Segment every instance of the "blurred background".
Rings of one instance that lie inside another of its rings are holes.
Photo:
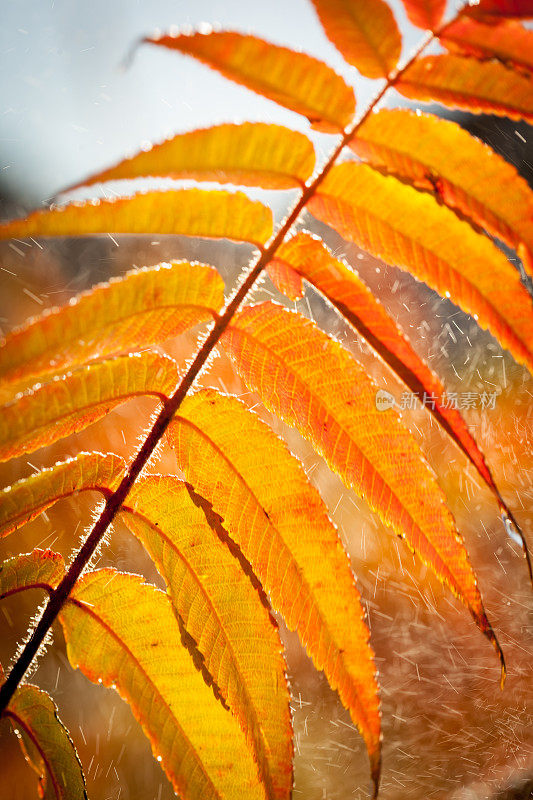
[[[438,433],[421,408],[406,414],[446,493],[475,565],[488,613],[506,654],[509,671],[504,692],[498,689],[499,669],[493,651],[449,592],[445,591],[353,493],[348,493],[307,445],[258,406],[256,410],[287,438],[329,506],[348,551],[367,607],[382,688],[384,743],[383,800],[435,798],[461,800],[530,798],[533,784],[533,717],[531,592],[518,546],[506,536],[492,499],[457,450]],[[127,0],[3,0],[0,34],[0,166],[0,212],[7,218],[47,203],[62,188],[134,152],[146,142],[157,142],[177,132],[229,121],[260,120],[280,123],[309,133],[321,158],[332,148],[333,137],[309,132],[307,121],[229,82],[188,58],[146,45],[131,53],[139,38],[156,30],[206,21],[257,35],[320,56],[357,86],[358,107],[361,111],[377,88],[346,66],[322,32],[310,3],[300,0],[245,3],[241,0]],[[355,265],[452,391],[498,392],[494,410],[465,412],[503,493],[533,543],[532,379],[472,319],[398,270],[383,265],[307,217],[305,226],[322,234],[334,251]],[[103,237],[2,243],[0,250],[0,331],[5,332],[47,307],[61,304],[78,292],[132,268],[174,258],[192,258],[217,265],[230,291],[252,252],[249,247],[171,237]],[[91,800],[168,800],[174,795],[128,707],[113,691],[96,687],[68,666],[59,627],[54,642],[31,679],[52,693],[83,761]],[[344,709],[292,635],[283,630],[292,692],[296,746],[294,799],[367,798],[368,770],[364,748]],[[84,448],[116,452],[129,459],[155,405],[150,400],[131,401],[83,433],[1,468],[0,485],[5,485]],[[2,544],[2,558],[38,547],[52,547],[69,557],[89,524],[97,495],[86,493],[62,502]],[[450,115],[505,156],[531,181],[532,150],[529,127],[488,116]],[[403,389],[311,290],[296,308],[317,320],[361,359],[378,384],[400,400]],[[0,722],[0,800],[35,798],[36,777],[27,767],[7,721]],[[41,599],[35,591],[4,601],[0,608],[0,662],[7,667]],[[119,524],[98,563],[141,573],[162,585],[140,547]],[[240,394],[244,391],[222,356],[202,377],[203,383]],[[281,217],[296,197],[291,192],[257,193]],[[404,35],[405,54],[422,35],[407,23],[400,2],[391,2]],[[166,350],[181,361],[195,349],[195,331],[169,343]],[[253,298],[283,300],[266,279]],[[164,451],[152,471],[176,471],[171,455]],[[105,192],[125,191],[113,183]],[[403,102],[391,92],[389,103]]]

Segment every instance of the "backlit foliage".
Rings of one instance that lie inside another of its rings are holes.
[[[2,686],[0,711],[10,720],[39,776],[40,797],[73,800],[86,797],[82,766],[50,696],[23,679],[56,617],[62,626],[69,661],[92,681],[114,687],[129,704],[177,795],[186,800],[245,798],[283,800],[292,794],[294,747],[286,664],[274,611],[296,635],[348,711],[366,746],[375,797],[379,789],[382,743],[378,677],[365,608],[338,531],[300,461],[261,414],[248,407],[250,397],[307,440],[349,490],[353,490],[461,602],[497,652],[504,682],[505,658],[486,614],[473,565],[446,497],[423,450],[398,409],[378,407],[379,386],[352,353],[308,318],[273,301],[251,304],[251,290],[266,273],[280,294],[297,301],[309,284],[415,396],[435,398],[426,411],[466,458],[453,466],[460,471],[468,461],[492,496],[508,531],[521,543],[531,578],[529,555],[519,522],[493,477],[490,451],[485,453],[457,406],[443,401],[447,388],[361,276],[301,224],[305,211],[368,253],[413,275],[470,315],[532,373],[533,311],[529,290],[499,244],[515,249],[526,273],[533,274],[533,195],[512,165],[454,123],[422,111],[376,108],[389,88],[420,101],[529,121],[533,120],[533,34],[522,22],[533,17],[533,2],[486,0],[446,18],[443,0],[404,0],[408,20],[432,33],[413,55],[402,53],[402,33],[386,0],[311,0],[325,33],[349,64],[368,79],[383,79],[369,108],[356,114],[356,92],[346,81],[318,59],[236,31],[179,32],[146,37],[142,43],[194,57],[234,81],[307,118],[313,130],[332,135],[330,156],[317,166],[313,144],[305,134],[266,123],[225,124],[180,134],[92,175],[68,190],[109,181],[156,177],[300,192],[288,218],[275,228],[271,208],[239,190],[184,188],[132,193],[119,199],[61,203],[0,225],[0,238],[158,233],[250,243],[257,251],[236,287],[226,287],[216,266],[181,260],[133,270],[10,332],[0,346],[0,461],[27,454],[80,432],[134,396],[151,396],[158,407],[148,435],[128,462],[111,453],[79,452],[5,488],[0,509],[0,537],[11,535],[64,497],[95,490],[103,497],[92,531],[70,566],[58,553],[41,549],[7,559],[0,567],[1,598],[37,588],[49,595],[45,611]],[[144,546],[167,591],[115,568],[92,569],[91,562],[112,523],[121,520]],[[248,390],[244,401],[218,389],[195,386],[201,372],[222,354]],[[192,355],[180,361],[160,352],[159,347],[184,332],[196,341]],[[149,458],[164,442],[174,457],[175,474],[153,474]],[[426,54],[427,46],[440,42],[440,51]]]

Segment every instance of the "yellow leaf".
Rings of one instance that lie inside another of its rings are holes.
[[[361,74],[369,78],[386,78],[395,68],[401,54],[402,41],[400,31],[389,5],[383,0],[312,0],[326,34],[347,61],[358,69]]]
[[[60,615],[67,645],[67,655],[73,667],[79,667],[90,680],[114,687],[128,703],[150,741],[154,755],[161,763],[177,794],[184,800],[265,800],[266,796],[257,774],[257,768],[236,718],[225,709],[206,684],[181,641],[179,629],[168,597],[154,587],[144,584],[140,577],[103,569],[83,575],[76,585]]]
[[[0,566],[0,598],[31,588],[41,588],[49,592],[57,586],[63,577],[65,570],[65,564],[61,554],[48,550],[36,549],[31,553],[19,555],[5,560]]]
[[[224,346],[249,389],[258,393],[266,407],[306,437],[348,487],[354,488],[398,535],[404,538],[441,580],[448,585],[469,609],[478,625],[493,644],[501,658],[498,645],[484,611],[474,572],[469,562],[464,544],[433,473],[416,442],[393,408],[383,412],[376,407],[377,386],[347,351],[321,331],[309,320],[272,303],[246,307],[236,318],[223,339]]]
[[[64,307],[49,311],[9,334],[0,347],[0,396],[4,401],[43,375],[55,373],[90,360],[162,342],[201,322],[212,320],[224,303],[224,284],[218,272],[212,267],[184,261],[176,261],[133,271],[81,294]]]
[[[355,101],[353,90],[326,64],[308,55],[278,46],[253,36],[230,31],[211,31],[207,33],[195,32],[191,34],[181,33],[146,38],[146,42],[176,50],[196,58],[232,80],[308,118],[314,128],[325,131],[337,133],[350,123],[355,113]]]
[[[362,158],[413,182],[416,187],[433,191],[447,205],[456,209],[515,249],[522,249],[530,255],[524,259],[524,265],[533,275],[533,192],[515,168],[486,145],[453,122],[425,114],[419,114],[403,109],[383,110],[370,116],[349,146]]]
[[[97,233],[118,233],[139,234],[148,233],[171,234],[211,238],[224,238],[252,243],[261,247],[272,234],[272,215],[270,210],[260,202],[250,200],[245,194],[193,189],[169,191],[152,191],[114,200],[92,200],[33,212],[27,218],[15,220],[0,225],[0,239],[52,236],[81,236]]]
[[[18,688],[3,716],[9,719],[21,742],[21,746],[28,762],[39,776],[39,797],[43,800],[87,800],[84,777],[76,750],[67,730],[59,718],[56,707],[48,693],[31,684],[26,684]]]
[[[83,490],[97,490],[107,494],[116,488],[125,468],[125,462],[120,457],[110,454],[105,455],[98,453],[80,453],[76,457],[56,464],[50,468],[42,470],[4,489],[0,495],[0,537],[6,536],[33,519],[61,498]]]
[[[323,669],[331,686],[336,689],[364,738],[369,754],[375,787],[379,779],[380,757],[380,721],[377,684],[372,652],[359,594],[355,586],[349,563],[336,531],[317,492],[310,484],[300,464],[267,426],[235,398],[221,395],[213,390],[204,390],[185,399],[168,431],[169,442],[175,451],[179,466],[196,491],[209,501],[269,594],[274,608],[282,614],[289,628],[297,632],[318,669]]]
[[[69,190],[99,182],[152,176],[257,186],[267,189],[287,189],[302,186],[312,173],[315,165],[315,157],[313,145],[307,137],[300,133],[279,125],[260,123],[244,123],[239,125],[233,124],[224,124],[181,134],[153,146],[147,151],[143,150],[112,167],[92,175]]]
[[[162,400],[172,393],[178,381],[177,366],[172,359],[147,352],[99,362],[83,367],[43,385],[38,384],[13,402],[2,407],[0,414],[0,462],[37,449],[83,429],[104,416],[113,408],[136,395],[155,395]]]
[[[485,113],[508,117],[517,120],[522,119],[533,123],[533,89],[531,80],[497,62],[480,62],[474,58],[458,55],[445,54],[424,57],[416,60],[401,76],[394,85],[399,92],[409,98],[426,102],[437,102],[449,107],[461,109],[475,113]]]
[[[231,552],[219,519],[210,526],[202,509],[195,504],[185,484],[173,476],[150,476],[139,480],[128,496],[121,516],[132,531],[143,543],[167,584],[169,595],[186,631],[194,640],[221,695],[238,719],[254,752],[269,798],[290,798],[292,784],[292,729],[282,647],[275,624],[261,598],[260,593]]]
[[[391,264],[406,270],[441,294],[449,297],[466,312],[473,315],[482,327],[487,329],[512,353],[516,360],[533,370],[533,356],[530,349],[533,338],[533,309],[530,296],[520,281],[519,273],[492,242],[426,193],[419,192],[391,176],[385,176],[363,164],[345,163],[333,168],[319,190],[319,195],[310,201],[309,208],[316,217],[336,228],[344,237]]]

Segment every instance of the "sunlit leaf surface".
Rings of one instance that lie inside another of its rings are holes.
[[[154,755],[161,763],[177,794],[184,800],[257,800],[266,798],[263,786],[258,780],[257,767],[237,719],[224,708],[195,666],[188,650],[181,642],[180,631],[168,597],[154,587],[143,583],[139,576],[121,574],[109,568],[85,574],[78,582],[60,616],[66,638],[68,658],[74,667],[79,667],[90,680],[114,687],[128,703],[150,741]]]
[[[335,341],[322,332],[309,320],[272,303],[264,303],[243,309],[223,339],[224,346],[248,387],[259,394],[265,405],[309,440],[348,487],[353,487],[394,531],[403,538],[468,607],[480,628],[499,649],[485,614],[476,581],[464,544],[446,504],[446,499],[414,438],[393,408],[383,413],[376,406],[377,387],[351,355]]]
[[[268,593],[274,608],[282,614],[289,628],[297,631],[315,665],[324,671],[332,687],[336,689],[364,738],[369,753],[374,781],[377,786],[380,760],[380,721],[375,670],[364,614],[347,558],[335,529],[317,492],[310,484],[301,466],[268,426],[236,399],[205,389],[185,400],[169,430],[169,442],[175,451],[179,466],[196,491],[211,502],[231,537],[239,546]]]
[[[253,750],[270,798],[289,798],[292,786],[292,730],[282,648],[275,624],[256,587],[228,546],[219,536],[224,534],[219,518],[211,511],[208,515],[214,529],[210,525],[203,510],[195,504],[185,484],[172,476],[149,476],[137,482],[126,502],[122,516],[129,528],[142,541],[166,582],[173,605],[205,661],[205,665],[222,697],[238,718]]]
[[[401,52],[402,39],[399,29],[391,9],[385,0],[313,0],[316,11],[328,37],[348,62],[357,68],[362,75],[371,78],[387,77],[397,65]]]
[[[31,684],[26,684],[18,688],[5,713],[19,737],[23,751],[28,762],[39,775],[38,793],[42,800],[87,800],[84,778],[76,750],[67,730],[59,718],[56,707],[48,693]]]
[[[409,20],[416,26],[423,29],[435,30],[441,22],[446,8],[446,0],[402,0]]]
[[[410,66],[395,84],[395,88],[406,97],[426,102],[437,102],[450,107],[477,113],[486,113],[533,122],[533,93],[530,79],[496,61],[479,61],[474,58],[452,54],[424,56]]]
[[[426,193],[419,192],[391,176],[385,176],[363,164],[345,163],[334,168],[320,187],[319,194],[310,200],[310,209],[316,217],[336,228],[341,235],[389,263],[406,270],[474,316],[482,327],[487,329],[512,353],[516,360],[533,370],[533,356],[530,349],[533,338],[533,310],[530,296],[520,280],[519,273],[494,244]]]
[[[81,364],[91,359],[133,350],[166,340],[201,322],[212,320],[224,303],[224,283],[218,272],[212,267],[184,261],[176,261],[130,272],[81,294],[65,306],[45,313],[9,334],[0,346],[0,398],[5,402],[21,389],[32,385],[36,378]]]
[[[125,462],[120,457],[110,454],[105,455],[98,453],[80,453],[75,457],[33,474],[4,489],[0,494],[0,537],[6,536],[34,518],[60,498],[82,490],[98,490],[107,493],[116,487],[125,467]]]
[[[98,362],[76,370],[42,385],[38,384],[11,403],[0,408],[0,460],[7,460],[23,453],[33,451],[83,429],[104,416],[116,406],[137,395],[154,395],[162,400],[173,392],[178,380],[178,374],[175,362],[167,357],[145,352]]]
[[[153,191],[113,200],[92,200],[33,212],[27,218],[15,220],[0,225],[0,239],[52,236],[80,236],[97,233],[111,233],[142,234],[146,233],[175,234],[208,238],[223,238],[263,245],[272,233],[272,215],[270,210],[260,202],[251,200],[242,192],[209,191],[194,189],[184,189],[171,191]]]
[[[426,114],[420,114],[404,109],[384,109],[370,116],[350,145],[358,155],[373,164],[409,180],[418,188],[435,192],[438,198],[514,248],[520,250],[524,257],[524,266],[533,273],[533,192],[514,167],[486,145],[453,122]]]
[[[64,575],[65,565],[62,555],[50,550],[35,549],[33,552],[12,557],[0,564],[0,597],[4,597],[29,588],[43,588],[48,591],[56,587]]]
[[[516,67],[530,73],[533,69],[533,30],[527,29],[517,21],[509,20],[488,24],[465,15],[446,28],[444,35],[440,37],[440,41],[450,50],[484,59],[490,59],[495,58],[512,67]]]
[[[80,182],[79,186],[114,180],[152,176],[257,186],[267,189],[287,189],[301,186],[312,174],[315,162],[313,145],[305,135],[282,126],[262,123],[245,123],[241,124],[225,124],[180,134],[122,161],[110,168],[97,173]]]
[[[211,31],[206,33],[195,32],[191,34],[162,35],[144,40],[150,43],[167,47],[197,58],[230,79],[290,109],[307,117],[314,127],[332,132],[344,129],[352,120],[355,109],[354,91],[326,64],[308,55],[275,45],[253,36],[230,31]]]

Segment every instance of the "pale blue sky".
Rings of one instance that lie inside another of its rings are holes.
[[[327,61],[353,83],[358,74],[346,65],[323,34],[309,0],[97,0],[3,0],[2,23],[0,30],[0,158],[5,186],[31,203],[40,204],[63,186],[122,157],[128,151],[137,150],[143,141],[158,141],[173,133],[224,121],[249,119],[271,121],[308,130],[307,121],[244,89],[230,83],[189,58],[147,46],[141,48],[127,71],[120,66],[133,42],[155,29],[204,21],[255,33],[276,42],[305,50]],[[369,95],[368,81],[358,92],[359,107],[363,106]],[[403,27],[405,18],[399,1],[393,2],[399,20]],[[409,42],[421,34],[409,29]]]

